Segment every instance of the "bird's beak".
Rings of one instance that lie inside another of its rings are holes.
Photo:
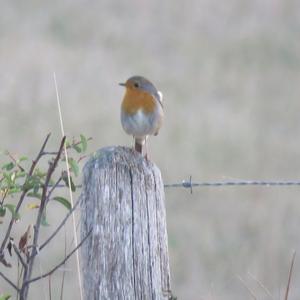
[[[126,84],[124,83],[119,83],[120,86],[126,86]]]

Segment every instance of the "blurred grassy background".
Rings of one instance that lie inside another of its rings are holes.
[[[145,1],[133,0],[121,2],[108,0],[98,1],[50,1],[22,0],[17,1],[1,1],[0,22],[0,109],[1,148],[30,156],[34,155],[48,132],[52,132],[52,148],[59,142],[60,132],[53,77],[56,72],[61,98],[66,133],[71,136],[81,133],[94,137],[90,151],[109,145],[131,145],[131,138],[125,135],[119,122],[119,109],[123,91],[116,83],[138,73],[151,79],[165,95],[165,122],[159,136],[150,140],[151,157],[161,169],[165,182],[178,182],[192,174],[194,180],[249,179],[299,179],[300,162],[299,158],[300,64],[300,2],[295,0],[256,0],[252,1],[232,0]],[[166,202],[173,292],[180,299],[251,299],[251,295],[239,278],[240,277],[259,299],[270,299],[256,281],[263,283],[270,291],[275,299],[283,299],[292,250],[300,251],[300,220],[299,187],[222,187],[195,189],[191,196],[186,190],[166,190]],[[58,239],[55,247],[40,256],[41,268],[45,270],[62,256],[63,240]],[[78,299],[74,260],[67,265],[66,299]],[[300,299],[300,265],[297,257],[290,299]],[[30,299],[40,299],[45,283],[32,286]],[[49,217],[52,224],[65,213],[54,206]],[[58,290],[61,273],[52,276]],[[0,281],[0,292],[9,288]],[[45,237],[51,231],[52,227],[44,230]],[[26,212],[29,223],[31,213]],[[53,299],[58,298],[55,290]]]

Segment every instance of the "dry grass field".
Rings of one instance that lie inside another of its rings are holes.
[[[52,72],[56,73],[61,98],[65,129],[68,136],[76,136],[82,133],[93,138],[89,152],[108,145],[131,145],[131,138],[125,135],[120,125],[119,112],[123,89],[116,84],[135,74],[144,75],[153,81],[165,95],[165,122],[159,136],[150,140],[150,155],[162,172],[165,183],[178,182],[192,175],[194,181],[209,181],[233,179],[259,179],[263,180],[298,179],[300,172],[300,2],[295,0],[239,0],[137,1],[101,1],[65,0],[41,1],[31,0],[9,1],[1,0],[0,5],[0,148],[33,157],[48,132],[52,132],[51,147],[55,147],[61,137]],[[211,300],[254,299],[249,290],[259,299],[283,299],[292,252],[297,252],[289,299],[297,300],[300,296],[300,187],[215,187],[211,188],[195,188],[192,195],[186,190],[166,189],[166,203],[173,293],[180,299]],[[56,246],[41,254],[37,273],[56,263],[63,255],[63,235],[56,240]],[[71,260],[68,266],[64,299],[78,299],[75,262]],[[61,206],[53,205],[49,212],[50,228],[43,229],[43,235],[47,236],[64,212]],[[32,286],[30,299],[48,299],[47,282]],[[53,277],[53,299],[58,299],[61,271]],[[35,212],[24,211],[24,222],[29,222]],[[8,286],[0,279],[0,293],[9,290]],[[13,233],[17,236],[23,230],[21,226]]]

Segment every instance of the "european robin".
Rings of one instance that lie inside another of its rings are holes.
[[[133,136],[134,140],[134,149],[141,154],[143,153],[143,146],[146,142],[149,135],[157,135],[161,127],[164,114],[163,115],[162,93],[156,89],[156,87],[147,79],[141,76],[132,76],[124,83],[120,83],[120,85],[125,87],[126,89],[121,108],[121,121],[124,131],[128,134]],[[147,147],[144,154],[147,159]]]

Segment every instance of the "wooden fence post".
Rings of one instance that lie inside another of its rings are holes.
[[[84,167],[84,177],[81,198],[81,234],[83,238],[93,227],[91,235],[81,248],[81,264],[84,294],[84,298],[89,300],[122,299],[170,299],[170,278],[164,198],[164,188],[159,169],[151,162],[144,159],[141,155],[130,149],[122,147],[109,147],[100,150],[93,155]]]

